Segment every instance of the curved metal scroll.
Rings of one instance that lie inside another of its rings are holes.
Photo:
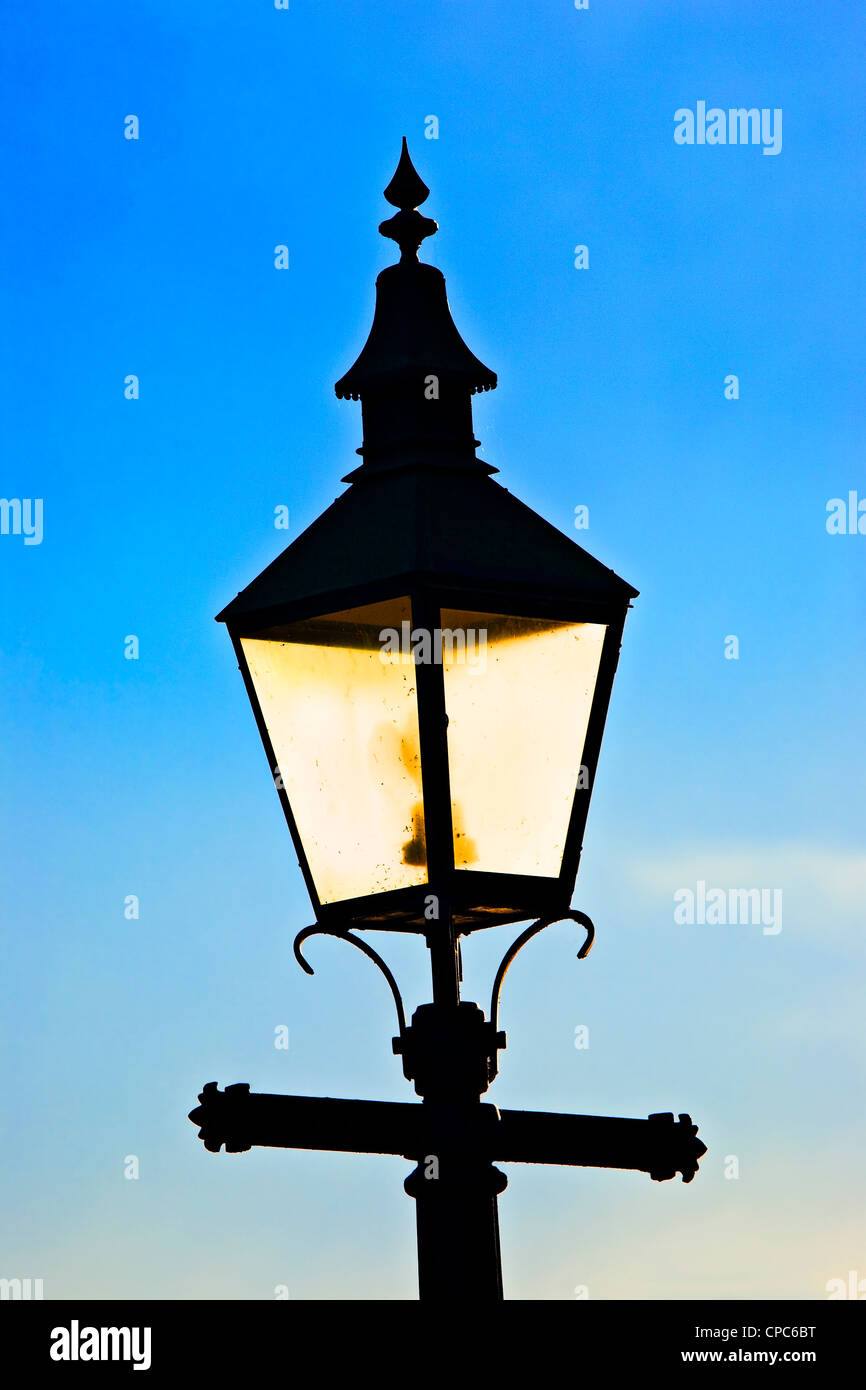
[[[317,934],[326,934],[348,942],[360,950],[377,965],[389,985],[397,1012],[400,1035],[405,1031],[405,1016],[402,998],[394,976],[385,962],[374,949],[365,942],[354,936],[347,930],[343,930],[315,925],[298,932],[293,944],[294,954],[300,966],[307,973],[313,976],[314,970],[302,954],[301,947],[306,940]]]
[[[514,941],[500,963],[494,982],[491,1000],[490,1019],[494,1031],[498,1029],[498,1009],[502,983],[511,964],[524,945],[534,936],[549,926],[561,921],[570,920],[580,923],[586,929],[587,937],[577,955],[577,959],[584,959],[588,954],[595,939],[595,928],[590,918],[583,912],[571,910],[561,916],[551,919],[540,919],[524,930]]]

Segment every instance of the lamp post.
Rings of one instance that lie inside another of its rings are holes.
[[[416,1199],[420,1297],[502,1298],[497,1199],[507,1182],[494,1160],[643,1168],[656,1179],[693,1176],[704,1149],[688,1116],[658,1115],[642,1121],[504,1112],[480,1101],[499,1067],[498,998],[505,972],[524,942],[551,922],[571,917],[587,931],[581,959],[593,944],[593,923],[570,905],[625,617],[636,590],[493,481],[473,433],[471,396],[496,387],[496,377],[466,346],[452,321],[442,272],[418,260],[418,248],[438,227],[417,210],[430,193],[413,167],[404,138],[400,163],[384,195],[398,211],[378,229],[400,246],[400,261],[379,273],[373,326],[358,359],[336,386],[337,397],[361,400],[363,425],[362,463],[345,478],[349,489],[218,615],[230,633],[317,921],[294,941],[296,957],[310,974],[302,943],[322,931],[361,948],[383,971],[394,996],[399,1032],[392,1044],[422,1105],[251,1095],[248,1087],[205,1088],[192,1115],[209,1149],[243,1150],[254,1144],[400,1153],[418,1163],[404,1187]],[[421,933],[431,953],[432,997],[406,1025],[398,986],[381,956],[355,932],[369,929]],[[531,920],[506,954],[494,982],[489,1016],[460,997],[460,938],[480,929]]]

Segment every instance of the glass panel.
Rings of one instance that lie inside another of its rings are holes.
[[[389,653],[385,628],[401,633],[401,623],[410,621],[410,600],[403,598],[316,618],[241,639],[241,644],[320,899],[324,904],[427,882],[415,668],[411,651]]]
[[[559,875],[578,780],[606,625],[530,619],[442,609],[442,655],[446,703],[455,860],[458,869],[549,877]]]

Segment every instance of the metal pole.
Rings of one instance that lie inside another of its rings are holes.
[[[417,1169],[405,1180],[405,1191],[416,1200],[419,1283],[419,1297],[423,1302],[462,1299],[480,1303],[503,1300],[497,1199],[508,1179],[492,1165],[494,1108],[479,1101],[488,1083],[489,1028],[476,1005],[460,1001],[460,950],[450,907],[440,900],[440,920],[429,934],[434,1002],[417,1010],[407,1034],[403,1060],[423,1101],[423,1144]]]
[[[445,1008],[456,1007],[460,1001],[460,986],[461,976],[458,940],[455,935],[450,904],[439,897],[439,919],[427,933],[426,938],[431,958],[433,1002]]]

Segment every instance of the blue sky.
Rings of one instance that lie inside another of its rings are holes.
[[[43,543],[0,534],[2,705],[2,1167],[2,1277],[43,1277],[46,1297],[270,1298],[281,1284],[296,1298],[414,1298],[414,1216],[401,1159],[260,1151],[237,1157],[205,1154],[185,1116],[205,1080],[306,1094],[411,1099],[391,1051],[391,998],[365,960],[332,941],[310,943],[311,980],[291,960],[291,937],[313,920],[227,637],[212,616],[284,546],[273,508],[289,506],[291,540],[337,496],[361,438],[359,409],[332,392],[367,336],[376,274],[394,255],[376,231],[404,133],[441,228],[421,253],[445,272],[454,319],[471,349],[499,375],[499,390],[475,401],[476,432],[502,483],[642,591],[629,617],[574,901],[598,926],[592,957],[575,962],[579,933],[562,924],[533,942],[507,978],[501,1015],[510,1041],[490,1099],[502,1106],[627,1115],[689,1109],[711,1149],[694,1184],[655,1184],[638,1174],[512,1167],[500,1207],[506,1292],[515,1299],[656,1298],[826,1297],[827,1280],[866,1270],[862,1184],[863,811],[864,535],[828,535],[827,502],[866,489],[863,461],[863,17],[848,3],[600,3],[578,12],[568,0],[289,1],[117,6],[90,2],[7,14],[3,106],[2,497],[44,500]],[[696,105],[782,109],[783,147],[676,145],[674,111]],[[674,922],[675,891],[709,885],[783,890],[783,930]],[[483,1002],[512,928],[467,941],[465,997]],[[422,944],[383,937],[411,1009],[429,995]],[[573,531],[576,506],[589,507],[589,530]],[[274,269],[276,245],[290,247],[290,269]],[[126,115],[139,116],[140,139],[124,139]],[[574,246],[589,246],[589,268],[574,269]],[[287,1053],[272,1045],[279,1024],[291,1031]],[[123,917],[127,894],[140,898],[139,919]],[[126,636],[139,637],[139,660],[124,659]],[[123,398],[133,372],[141,398]]]

